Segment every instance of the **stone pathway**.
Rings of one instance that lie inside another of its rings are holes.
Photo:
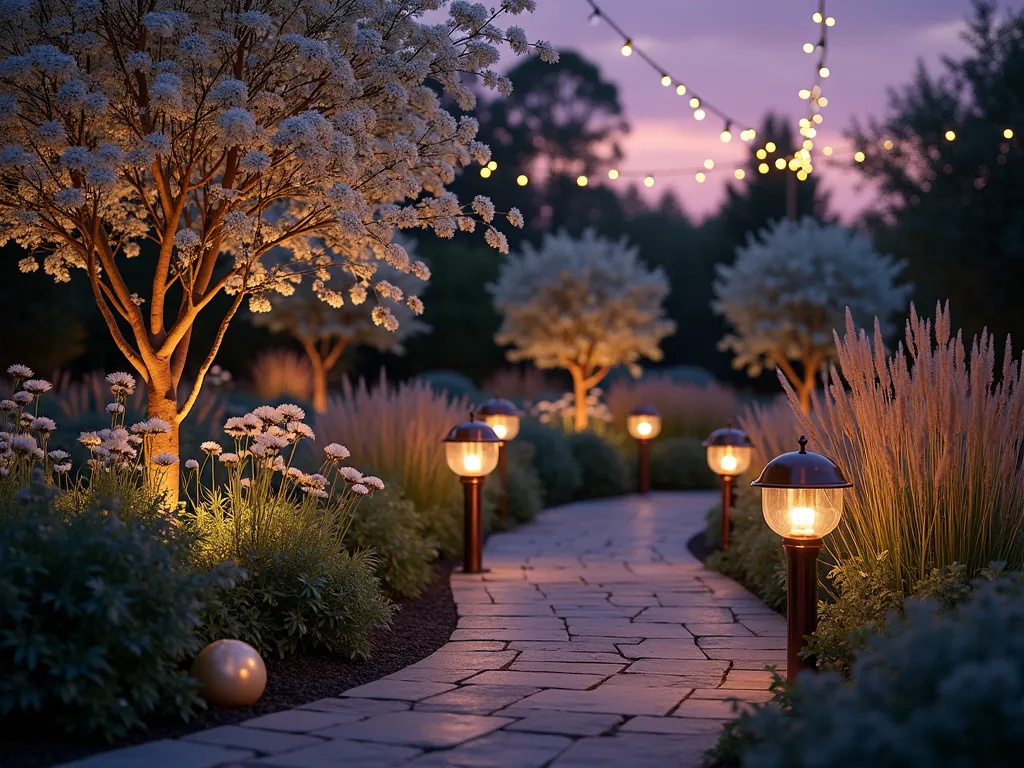
[[[770,699],[768,664],[785,665],[785,621],[734,581],[704,569],[686,550],[686,541],[703,526],[703,516],[716,495],[696,492],[620,498],[571,505],[543,512],[536,523],[488,539],[483,563],[491,570],[481,576],[453,575],[452,586],[461,619],[449,642],[432,655],[388,677],[300,707],[192,734],[180,740],[163,740],[101,754],[73,764],[77,768],[212,768],[366,766],[499,766],[503,768],[695,767],[733,711],[733,701],[752,702]]]

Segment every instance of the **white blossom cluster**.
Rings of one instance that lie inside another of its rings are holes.
[[[513,346],[506,356],[513,361],[532,359],[539,368],[582,368],[589,377],[591,370],[605,369],[621,364],[636,366],[641,358],[661,359],[660,340],[674,332],[676,324],[665,318],[662,304],[671,289],[662,269],[650,269],[642,262],[635,247],[628,246],[625,240],[611,241],[587,230],[579,240],[563,232],[556,235],[546,235],[539,250],[526,243],[522,253],[511,256],[502,267],[497,283],[488,287],[503,321],[495,340]]]
[[[567,432],[572,431],[572,424],[576,408],[574,392],[566,392],[556,400],[552,401],[543,400],[539,401],[530,408],[530,413],[542,423],[558,426]],[[604,424],[610,424],[613,420],[613,415],[608,405],[601,400],[604,390],[600,387],[593,387],[587,394],[584,405],[588,422],[594,421]]]
[[[243,489],[256,493],[265,492],[272,487],[272,478],[279,473],[286,488],[315,499],[330,499],[332,504],[336,493],[339,497],[337,502],[344,506],[355,499],[385,488],[381,478],[363,474],[358,469],[340,464],[351,455],[346,447],[337,443],[331,443],[324,447],[325,461],[318,472],[308,473],[292,465],[301,440],[316,441],[315,432],[305,422],[305,410],[294,404],[285,403],[277,406],[262,405],[242,416],[227,418],[223,431],[233,442],[233,450],[227,451],[216,441],[206,441],[199,446],[205,457],[202,464],[194,459],[186,460],[185,468],[196,473],[194,477],[197,486],[204,467],[210,463],[212,478],[214,466],[221,465],[229,471],[228,486],[232,495],[240,494]]]
[[[247,296],[253,312],[269,311],[274,293],[288,297],[305,275],[312,279],[315,293],[333,307],[345,300],[329,283],[335,266],[365,285],[380,262],[422,279],[430,272],[393,239],[396,229],[426,228],[445,238],[484,223],[487,243],[506,251],[506,238],[494,227],[495,207],[482,197],[465,206],[444,189],[460,167],[489,161],[490,149],[476,140],[477,120],[445,111],[435,84],[464,111],[477,101],[470,79],[504,94],[512,89],[507,79],[493,70],[503,42],[519,55],[533,49],[550,62],[558,57],[546,43],[529,44],[521,27],[498,27],[500,17],[534,10],[535,0],[502,0],[494,10],[465,0],[211,0],[202,3],[156,0],[143,4],[120,0],[0,0],[0,246],[12,240],[32,252],[18,265],[25,273],[41,269],[61,283],[77,268],[87,270],[100,304],[139,328],[146,298],[130,291],[116,272],[120,258],[137,258],[145,241],[153,241],[156,263],[150,312],[159,317],[167,287],[179,282],[193,297],[190,309],[203,307],[220,292]],[[262,257],[274,247],[290,248],[292,260],[268,268]],[[310,247],[312,237],[345,243],[340,253]],[[448,17],[440,23],[425,23],[422,15],[448,6]],[[393,331],[394,314],[375,318]],[[523,222],[515,210],[506,215],[514,226]]]
[[[872,317],[879,317],[882,334],[887,336],[892,329],[888,320],[893,313],[904,308],[912,286],[895,284],[906,263],[877,253],[868,236],[834,225],[824,225],[808,217],[798,221],[783,220],[749,238],[746,246],[737,249],[736,260],[733,265],[718,265],[712,306],[734,329],[719,342],[722,350],[735,352],[734,368],[745,368],[751,376],[759,376],[763,369],[775,367],[779,358],[794,360],[821,358],[824,362],[837,356],[832,332],[843,327],[846,308],[861,322]]]

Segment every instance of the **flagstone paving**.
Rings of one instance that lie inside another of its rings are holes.
[[[534,524],[492,536],[486,544],[484,575],[452,575],[452,589],[461,619],[449,642],[431,656],[382,679],[294,709],[192,734],[176,741],[163,740],[97,755],[74,764],[77,768],[124,766],[191,768],[325,768],[329,766],[499,766],[503,768],[696,766],[738,705],[770,699],[767,666],[785,664],[785,621],[731,579],[705,569],[687,552],[686,541],[700,529],[715,494],[695,492],[620,498],[570,505],[543,512]]]

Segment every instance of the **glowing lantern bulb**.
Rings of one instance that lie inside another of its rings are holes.
[[[732,455],[726,455],[721,458],[720,463],[722,469],[726,472],[732,472],[737,468],[738,464],[737,458]]]
[[[491,427],[499,439],[505,439],[507,433],[507,429],[505,425],[501,424],[496,424]]]
[[[796,536],[815,536],[815,529],[816,513],[814,509],[809,507],[796,506],[791,508],[789,512],[791,533]]]
[[[472,472],[477,472],[481,470],[482,466],[482,460],[479,455],[467,454],[464,458],[464,466],[467,471]]]
[[[637,426],[637,432],[642,436],[647,436],[651,434],[652,428],[650,422],[642,421]]]

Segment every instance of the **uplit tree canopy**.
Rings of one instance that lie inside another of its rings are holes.
[[[518,54],[531,49],[521,28],[495,26],[497,17],[534,9],[534,0],[502,0],[498,9],[454,0],[447,21],[426,25],[420,16],[445,4],[444,0],[183,0],[28,0],[4,4],[0,27],[0,246],[12,239],[33,253],[21,259],[21,271],[43,270],[61,282],[82,269],[116,344],[149,385],[149,414],[172,425],[155,452],[177,452],[177,425],[189,413],[231,320],[245,300],[254,312],[270,311],[274,295],[287,295],[305,278],[319,297],[338,307],[345,299],[330,277],[339,272],[354,280],[353,292],[366,291],[380,262],[423,278],[428,272],[391,238],[396,229],[426,228],[446,238],[483,220],[488,243],[501,250],[506,240],[493,226],[495,207],[482,197],[465,206],[445,190],[459,167],[489,159],[489,149],[474,139],[478,124],[470,117],[455,118],[441,107],[435,83],[465,111],[476,104],[465,75],[476,75],[485,87],[510,93],[509,80],[491,69],[503,40]],[[197,316],[226,294],[215,342],[196,357],[195,386],[178,398]],[[153,265],[147,285],[130,285],[119,270],[124,259],[143,258]],[[277,246],[292,250],[292,261],[269,267],[263,257]],[[393,325],[392,308],[386,302],[372,308],[376,322]],[[327,243],[333,255],[319,254],[308,242],[314,235]],[[546,61],[558,56],[541,42],[535,48]]]
[[[671,289],[661,268],[651,270],[640,260],[637,248],[629,246],[625,238],[616,241],[603,238],[588,230],[578,240],[564,232],[545,236],[539,249],[527,244],[503,265],[497,283],[487,287],[503,320],[496,342],[513,346],[506,354],[510,361],[532,360],[540,368],[565,368],[572,375],[576,405],[576,430],[586,428],[586,394],[616,365],[638,366],[640,359],[660,360],[660,341],[675,331],[675,323],[665,318],[662,304]]]
[[[378,301],[392,303],[393,322],[387,326],[375,323],[365,308],[351,300],[336,308],[321,300],[307,281],[297,287],[291,295],[276,300],[273,312],[253,314],[252,323],[276,333],[288,334],[299,342],[310,361],[313,372],[313,407],[319,413],[326,412],[329,375],[346,349],[352,346],[368,346],[383,352],[404,354],[403,342],[409,337],[429,331],[431,327],[419,319],[423,306],[414,292],[422,290],[424,284],[414,275],[405,273],[387,264],[377,266],[373,290]],[[415,244],[411,239],[400,242],[412,256]],[[353,278],[346,280],[354,285]]]
[[[895,284],[905,264],[877,253],[868,236],[834,225],[824,225],[808,217],[795,221],[783,220],[748,238],[747,246],[737,249],[734,265],[718,265],[712,306],[734,329],[720,341],[721,350],[735,352],[734,367],[745,368],[750,376],[758,376],[766,368],[779,368],[797,391],[805,413],[810,407],[810,396],[822,365],[837,355],[832,331],[843,327],[846,308],[861,324],[877,316],[884,336],[892,330],[888,318],[905,307],[911,286]],[[801,365],[799,373],[792,363]]]

